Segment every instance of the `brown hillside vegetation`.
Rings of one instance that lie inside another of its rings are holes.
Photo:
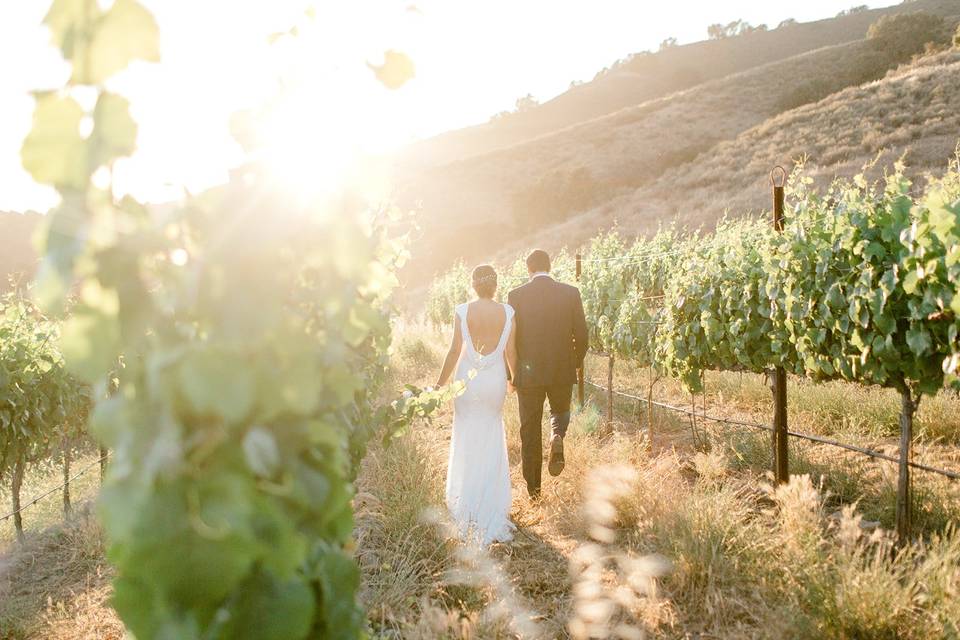
[[[819,102],[792,110],[754,127],[696,157],[692,162],[666,171],[656,182],[635,190],[551,230],[544,243],[551,246],[578,243],[617,221],[624,231],[643,233],[654,230],[661,221],[675,219],[690,227],[712,224],[728,210],[732,213],[757,212],[770,208],[767,172],[777,163],[789,167],[794,160],[806,156],[808,171],[822,186],[838,175],[854,175],[869,163],[876,167],[867,173],[874,177],[901,157],[912,175],[920,176],[931,171],[941,171],[956,151],[960,133],[960,52],[954,51],[930,57],[874,83],[841,91]]]
[[[577,86],[531,110],[513,113],[488,123],[443,134],[414,145],[403,156],[402,163],[409,167],[422,167],[446,163],[511,145],[712,80],[819,48],[858,40],[864,37],[869,26],[883,16],[905,11],[904,5],[895,5],[807,23],[794,23],[768,31],[758,31],[737,37],[703,41],[669,48],[656,53],[640,53],[618,62],[591,81]],[[917,0],[909,4],[908,10],[946,16],[960,14],[960,4],[955,0]]]
[[[534,229],[549,228],[576,213],[599,206],[608,216],[626,216],[629,210],[612,205],[642,187],[670,188],[670,179],[661,179],[665,172],[683,167],[701,155],[799,104],[813,102],[845,88],[876,80],[923,48],[928,34],[917,34],[909,47],[895,49],[874,38],[824,48],[719,79],[547,135],[526,143],[429,170],[409,186],[407,194],[420,205],[429,224],[424,240],[433,247],[429,259],[415,262],[408,275],[419,279],[461,257],[470,261],[485,258],[490,250]],[[892,114],[885,126],[897,128],[892,113],[914,114],[912,104],[883,105],[874,96],[875,108]],[[452,241],[464,235],[483,238],[468,256],[462,254],[462,244]],[[748,149],[737,166],[745,166],[756,151]],[[791,144],[789,148],[802,154],[813,152]],[[948,39],[945,28],[933,37]],[[700,162],[690,168],[697,172],[705,170]],[[566,245],[578,240],[569,236]],[[436,250],[449,245],[450,251]]]

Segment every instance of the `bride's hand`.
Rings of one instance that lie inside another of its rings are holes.
[[[508,393],[516,393],[516,388],[512,382],[508,380],[507,385],[507,389]]]

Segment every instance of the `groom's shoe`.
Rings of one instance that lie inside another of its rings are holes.
[[[548,462],[548,470],[551,476],[557,476],[564,470],[564,455],[563,438],[558,435],[554,435],[551,440],[549,457]]]

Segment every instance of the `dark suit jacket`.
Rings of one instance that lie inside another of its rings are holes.
[[[576,287],[558,282],[549,277],[540,276],[508,293],[508,303],[514,308],[517,326],[516,342],[518,354],[518,371],[514,384],[518,387],[543,387],[562,384],[574,384],[576,380],[576,369],[581,366],[587,350],[588,335],[580,293]]]

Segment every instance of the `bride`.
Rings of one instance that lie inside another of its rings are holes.
[[[497,303],[493,299],[497,289],[497,274],[491,265],[480,265],[472,272],[472,283],[478,299],[456,306],[453,338],[436,385],[447,384],[456,366],[455,380],[465,383],[465,392],[454,400],[454,418],[446,484],[446,500],[448,508],[462,536],[473,536],[483,544],[511,540],[514,527],[508,518],[511,505],[511,488],[502,411],[508,386],[508,371],[514,378],[517,364],[514,311],[509,305]]]

